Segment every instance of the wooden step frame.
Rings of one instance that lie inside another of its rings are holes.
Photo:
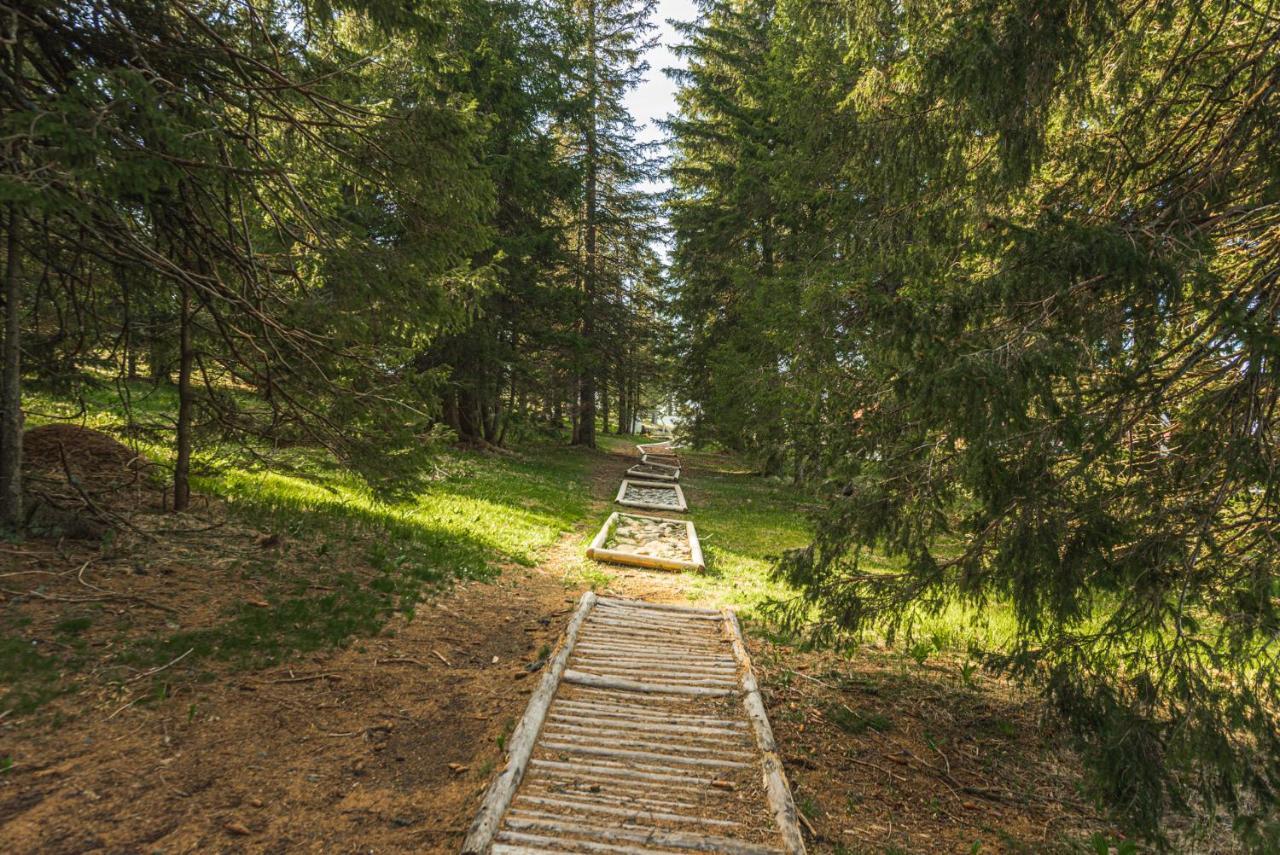
[[[653,465],[662,465],[677,468],[681,468],[682,464],[678,455],[671,454],[645,453],[641,455],[641,463]]]
[[[650,481],[623,479],[614,502],[627,507],[633,507],[648,510],[675,512],[687,512],[688,508],[681,486],[674,482]],[[671,490],[677,499],[677,505],[662,504],[626,499],[625,495],[629,487]]]
[[[641,462],[634,465],[626,471],[626,475],[636,479],[647,480],[676,481],[680,480],[681,471],[679,467],[666,464],[650,462]],[[637,471],[643,466],[647,466],[662,470],[658,473]]]
[[[628,513],[624,515],[633,518],[685,524],[691,557],[688,561],[641,555],[622,550],[605,548],[605,544],[624,513],[614,511],[605,522],[589,546],[586,552],[587,557],[597,561],[662,570],[705,572],[705,561],[693,521]]]

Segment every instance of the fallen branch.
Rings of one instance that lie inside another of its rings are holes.
[[[161,666],[149,670],[135,676],[126,681],[126,684],[130,684],[163,671],[181,661],[193,652],[195,648],[189,648],[188,650],[169,662]]]
[[[340,675],[328,673],[319,674],[286,678],[267,681],[266,682],[272,684],[283,684],[307,682],[324,679],[330,679],[335,681],[339,681],[343,678]]]
[[[906,780],[905,777],[897,775],[891,771],[874,763],[856,758],[851,757],[847,759],[856,764],[871,768],[881,772],[891,779]]]
[[[391,658],[375,659],[373,664],[376,666],[380,664],[411,664],[430,669],[429,665],[416,659],[408,657],[395,657]]]

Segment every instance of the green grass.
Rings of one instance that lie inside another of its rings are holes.
[[[790,591],[768,578],[773,562],[787,549],[807,545],[809,536],[802,495],[784,481],[763,478],[744,469],[735,459],[724,455],[701,452],[682,452],[687,467],[681,482],[696,525],[707,566],[707,574],[697,579],[692,589],[695,596],[717,600],[752,613],[766,598],[786,596]]]
[[[810,540],[808,513],[813,499],[785,479],[760,477],[733,456],[715,451],[681,450],[685,466],[681,483],[699,534],[707,564],[707,573],[691,580],[690,593],[695,600],[732,605],[749,617],[758,617],[761,606],[771,598],[787,598],[795,593],[786,586],[770,578],[773,564],[785,550],[806,545]],[[954,602],[936,614],[918,610],[896,644],[923,664],[934,652],[962,653],[974,648],[1002,650],[1014,636],[1015,627],[1011,609],[998,603],[982,609]],[[896,569],[895,561],[873,553],[864,556],[865,566],[871,571]],[[635,440],[611,438],[607,447],[618,449],[632,446]],[[863,641],[883,640],[879,633],[870,630],[862,636]]]
[[[223,499],[234,519],[304,546],[319,559],[308,574],[280,572],[271,551],[235,560],[225,571],[225,584],[251,580],[266,602],[230,607],[210,626],[176,628],[132,639],[122,646],[116,662],[135,668],[151,667],[181,656],[186,667],[206,658],[249,668],[280,661],[293,654],[342,645],[378,632],[396,608],[410,615],[421,598],[457,579],[493,579],[504,565],[533,565],[558,538],[587,515],[590,503],[587,481],[599,455],[549,442],[518,448],[513,456],[462,452],[441,443],[405,458],[396,490],[376,489],[319,449],[257,449],[259,460],[205,437],[199,441],[192,486],[199,492]],[[23,399],[30,427],[61,420],[108,432],[134,445],[163,471],[172,459],[171,428],[176,399],[172,388],[136,383],[127,386],[133,420],[127,418],[116,387],[89,379],[80,393],[85,407],[63,395],[36,391]],[[75,657],[37,652],[19,620],[0,620],[0,682],[11,688],[0,707],[28,713],[72,685],[75,679],[59,679],[60,670],[74,671]],[[63,615],[53,630],[63,650],[79,651],[81,635],[94,625],[89,614]],[[357,574],[344,564],[354,552],[367,565]]]
[[[378,560],[398,564],[411,560],[424,580],[478,576],[502,561],[532,565],[542,551],[585,515],[589,501],[584,482],[593,462],[591,454],[554,443],[528,447],[512,458],[458,452],[443,446],[407,458],[400,491],[378,491],[323,452],[309,449],[257,450],[266,463],[248,459],[236,449],[205,441],[196,454],[194,488],[226,500],[241,516],[262,527],[301,537],[375,530],[384,535]],[[168,424],[177,402],[172,389],[137,382],[128,386],[136,427],[130,431],[115,388],[99,384],[84,389],[86,410],[75,423],[117,435],[140,434],[133,442],[153,461],[164,464],[172,459],[172,448],[156,442],[157,426]],[[37,392],[24,400],[31,426],[78,413],[79,407],[67,399]]]
[[[33,712],[45,703],[69,691],[71,687],[60,676],[66,661],[60,657],[43,653],[33,641],[6,633],[0,636],[0,685],[8,687],[0,699],[0,711],[10,710],[19,715]]]

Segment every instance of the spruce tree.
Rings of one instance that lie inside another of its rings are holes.
[[[732,362],[711,359],[717,341],[777,337],[789,344],[784,356],[743,347],[737,358],[786,380],[780,445],[827,497],[811,547],[788,555],[778,569],[799,593],[778,614],[826,639],[854,638],[866,627],[908,634],[914,616],[958,604],[1011,607],[1019,629],[1011,649],[988,651],[988,664],[1040,687],[1074,732],[1091,770],[1091,788],[1137,829],[1158,840],[1169,809],[1227,810],[1243,840],[1262,851],[1280,846],[1280,726],[1275,700],[1280,694],[1275,405],[1280,299],[1275,199],[1279,193],[1275,23],[1266,11],[1228,3],[825,3],[778,0],[760,60],[747,62],[737,4],[714,5],[692,39],[695,58],[682,100],[676,203],[680,304],[710,378],[732,378]],[[752,130],[738,126],[740,93],[728,71],[740,66],[775,92],[767,173],[779,247],[764,285],[714,278],[755,261],[762,243],[713,237],[739,234],[745,219],[729,202]],[[704,434],[725,441],[779,405],[776,387],[743,383],[731,410],[710,388],[691,388]],[[778,288],[798,312],[745,311]],[[900,562],[894,572],[873,571],[860,559],[872,548]]]
[[[624,95],[641,80],[649,66],[641,58],[652,43],[650,19],[657,0],[566,0],[573,12],[575,27],[570,55],[576,97],[562,129],[582,181],[577,230],[577,275],[580,285],[577,337],[577,412],[573,444],[595,447],[598,366],[607,358],[609,344],[600,334],[602,302],[609,287],[619,279],[618,265],[631,247],[646,239],[652,209],[635,186],[649,169],[646,147],[636,142],[636,126],[624,103]]]

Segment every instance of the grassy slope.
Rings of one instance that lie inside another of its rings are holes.
[[[374,528],[390,536],[381,542],[389,560],[419,562],[427,576],[441,579],[482,574],[492,558],[532,564],[540,553],[586,513],[587,501],[585,489],[565,489],[566,483],[583,484],[592,464],[589,456],[554,444],[531,447],[513,458],[466,454],[444,448],[409,463],[404,479],[412,488],[398,498],[376,496],[369,486],[323,453],[306,450],[263,452],[267,464],[250,462],[214,445],[197,452],[195,488],[230,502],[255,522],[272,522],[299,534],[312,527],[317,533]],[[133,417],[147,435],[168,421],[177,404],[172,390],[139,383],[131,385]],[[103,387],[86,395],[87,410],[75,423],[121,436],[127,423],[114,389]],[[61,398],[36,394],[26,398],[30,427],[76,413],[80,408]],[[142,440],[137,447],[153,461],[171,460],[171,448]]]
[[[296,449],[270,452],[258,463],[206,445],[196,461],[196,490],[223,501],[229,523],[205,537],[162,538],[151,544],[84,544],[108,563],[133,559],[144,566],[216,566],[236,583],[213,594],[212,612],[193,625],[112,616],[98,604],[85,604],[68,620],[49,618],[31,601],[0,609],[0,710],[29,713],[82,684],[78,673],[103,667],[80,636],[91,626],[95,639],[109,632],[113,652],[107,669],[121,679],[139,669],[158,666],[182,654],[188,666],[207,658],[242,667],[260,667],[302,652],[341,646],[378,632],[396,609],[410,615],[422,597],[458,579],[492,579],[503,565],[535,565],[553,543],[589,513],[588,478],[599,457],[594,453],[550,443],[524,447],[510,457],[440,448],[419,456],[404,473],[407,487],[394,496],[381,496],[322,452]],[[85,409],[47,393],[27,396],[28,427],[73,415],[72,422],[124,437],[129,430],[112,388],[89,393]],[[136,435],[158,436],[175,403],[172,391],[139,384],[131,388]],[[278,536],[290,544],[286,557],[272,549],[221,551],[217,538],[246,527]],[[169,448],[143,440],[137,446],[151,460],[162,465],[172,458]],[[197,502],[194,528],[223,514]]]

